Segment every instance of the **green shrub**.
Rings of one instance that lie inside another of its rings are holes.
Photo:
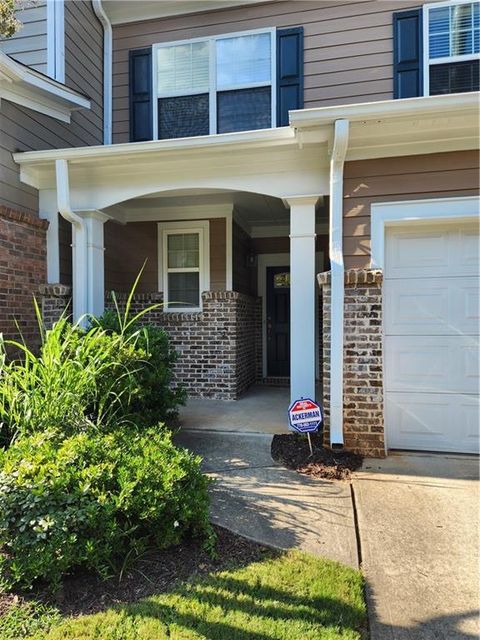
[[[138,383],[137,393],[131,398],[130,410],[135,416],[135,422],[149,425],[159,421],[168,422],[177,415],[178,406],[185,403],[186,394],[182,386],[172,387],[173,365],[177,359],[177,354],[171,347],[167,333],[160,327],[152,325],[141,326],[139,320],[129,323],[126,327],[122,322],[122,318],[118,311],[107,310],[103,316],[95,321],[95,326],[99,326],[111,335],[122,334],[130,339],[134,338],[137,349],[139,349],[143,359],[137,368],[136,378]],[[148,318],[148,312],[145,317]]]
[[[77,325],[73,325],[65,318],[61,318],[50,331],[42,331],[42,342],[38,356],[24,344],[5,341],[0,335],[0,444],[8,445],[12,438],[48,429],[57,429],[69,434],[80,430],[92,423],[107,429],[119,424],[127,417],[132,398],[140,393],[137,372],[143,365],[144,352],[137,347],[138,334],[132,332],[129,337],[119,334],[109,334],[98,326],[87,332]],[[6,354],[7,344],[15,345],[23,357],[8,361]]]
[[[0,548],[0,573],[3,587],[31,587],[36,580],[43,580],[56,587],[63,575],[80,566],[106,575],[132,550],[137,551],[150,544],[162,547],[177,543],[187,534],[204,537],[209,545],[213,536],[208,517],[208,480],[200,471],[200,458],[174,446],[169,431],[158,427],[139,430],[133,427],[102,434],[95,429],[61,439],[57,433],[47,432],[21,438],[0,455]]]

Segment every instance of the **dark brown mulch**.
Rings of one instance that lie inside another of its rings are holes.
[[[162,551],[152,551],[136,559],[121,578],[117,577],[102,581],[98,576],[87,573],[77,573],[65,579],[61,589],[55,596],[39,590],[26,596],[10,594],[0,594],[0,615],[14,604],[33,598],[57,607],[62,614],[73,616],[98,612],[115,605],[127,604],[156,593],[165,592],[174,588],[179,581],[183,581],[194,576],[229,568],[243,566],[276,553],[270,548],[250,541],[219,527],[215,527],[217,535],[216,557],[212,558],[202,547],[198,541],[191,540]]]
[[[290,433],[274,435],[271,446],[271,455],[274,461],[298,472],[320,478],[341,480],[350,478],[352,471],[357,469],[362,465],[363,457],[347,451],[331,450],[323,447],[321,435],[315,434],[310,435],[312,443],[313,455],[311,453],[306,435]]]

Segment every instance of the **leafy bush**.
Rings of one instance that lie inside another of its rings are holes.
[[[99,326],[111,335],[121,334],[130,339],[135,338],[136,347],[140,350],[143,360],[139,364],[136,376],[138,384],[137,393],[131,399],[130,411],[135,415],[135,422],[148,425],[159,421],[168,422],[177,415],[178,405],[185,403],[186,394],[182,386],[172,387],[172,368],[177,359],[177,354],[170,346],[168,334],[162,328],[152,325],[141,326],[138,320],[126,325],[117,309],[116,311],[107,310],[102,317],[96,320],[94,326]]]
[[[50,429],[57,429],[69,434],[85,428],[89,424],[101,425],[105,429],[117,426],[126,418],[133,396],[140,395],[138,373],[146,354],[137,346],[138,334],[132,333],[129,337],[119,334],[109,334],[98,326],[86,333],[80,326],[70,324],[63,316],[50,331],[42,331],[42,344],[38,356],[24,344],[10,341],[21,353],[21,358],[9,361],[6,354],[7,342],[0,337],[0,426],[1,444],[6,445],[17,436]]]
[[[80,566],[107,575],[130,550],[138,551],[149,544],[166,546],[177,543],[188,533],[206,538],[206,543],[210,545],[213,536],[208,517],[208,480],[200,471],[200,458],[174,446],[169,432],[159,426],[146,429],[127,428],[104,434],[95,429],[63,438],[54,432],[39,433],[21,438],[0,455],[0,548],[0,573],[4,587],[20,586],[27,589],[39,578],[56,587],[63,575]]]

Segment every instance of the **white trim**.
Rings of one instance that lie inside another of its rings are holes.
[[[479,59],[479,54],[475,53],[462,55],[448,56],[430,59],[429,42],[429,26],[430,10],[436,8],[449,7],[457,5],[467,4],[474,5],[475,0],[448,0],[440,2],[427,4],[422,5],[423,57],[423,95],[429,98],[430,85],[429,87],[430,66],[437,64],[445,64]],[[473,44],[474,32],[472,24],[472,42]]]
[[[202,42],[208,43],[209,49],[209,135],[215,135],[217,131],[217,97],[218,91],[216,79],[216,48],[214,43],[219,40],[266,33],[270,34],[271,77],[270,82],[245,83],[221,88],[221,92],[226,91],[271,86],[271,128],[276,128],[276,92],[277,88],[276,71],[276,29],[272,28],[258,29],[220,34],[211,36],[179,40],[168,42],[156,43],[152,45],[152,84],[153,106],[152,110],[153,124],[153,139],[158,140],[158,98],[200,95],[207,91],[196,91],[182,92],[178,91],[159,96],[157,88],[158,62],[157,53],[158,49]]]
[[[47,75],[61,83],[65,83],[65,31],[64,8],[64,0],[47,0]]]
[[[92,4],[94,11],[102,26],[104,31],[103,54],[103,122],[104,138],[103,142],[107,145],[112,143],[112,76],[113,72],[112,53],[113,44],[112,31],[112,26],[102,4],[102,0],[92,0]]]
[[[480,217],[480,198],[476,196],[469,196],[465,197],[455,197],[394,202],[372,203],[371,208],[371,269],[384,269],[385,253],[385,227],[409,223],[426,223],[434,221],[461,221]]]
[[[158,223],[158,290],[164,294],[164,306],[163,311],[171,313],[188,312],[198,312],[202,310],[202,293],[209,290],[210,286],[210,226],[208,220],[198,220],[194,227],[188,222],[176,221]],[[199,267],[194,269],[181,269],[180,272],[193,271],[199,273],[199,307],[180,307],[168,308],[168,294],[166,242],[168,236],[176,233],[199,233]]]
[[[89,100],[83,96],[36,71],[17,62],[4,53],[0,51],[0,97],[62,121],[69,123],[71,114],[74,111],[83,108],[89,109],[91,105]]]

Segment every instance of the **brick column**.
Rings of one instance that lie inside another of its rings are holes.
[[[385,455],[384,427],[382,311],[382,272],[378,270],[350,270],[345,273],[344,346],[343,430],[345,448],[368,456],[381,457]],[[323,290],[323,355],[325,426],[324,441],[327,446],[329,442],[330,394],[330,271],[318,275],[318,281]]]
[[[43,322],[46,328],[51,328],[55,322],[57,322],[62,314],[66,311],[71,314],[71,287],[61,284],[49,284],[43,285],[40,289],[41,297],[41,306]]]

